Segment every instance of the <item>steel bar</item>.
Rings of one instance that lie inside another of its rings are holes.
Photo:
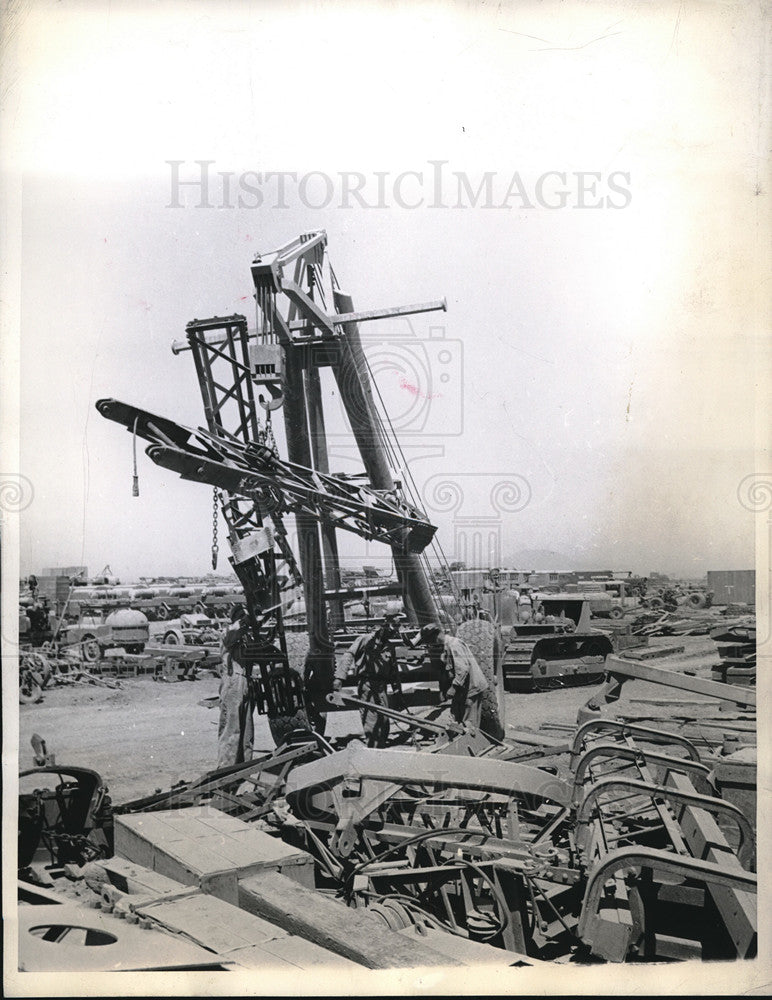
[[[579,936],[586,939],[590,923],[596,918],[606,881],[617,872],[637,868],[647,868],[683,876],[707,883],[755,893],[757,889],[756,875],[743,871],[727,871],[724,866],[690,857],[680,857],[670,852],[650,848],[626,847],[611,852],[598,863],[590,873],[587,883],[578,928]]]
[[[602,744],[591,747],[580,758],[575,768],[573,797],[576,804],[580,801],[583,782],[590,764],[599,757],[613,757],[626,759],[633,763],[655,764],[664,766],[671,770],[681,771],[699,777],[707,784],[710,772],[709,766],[697,762],[641,750],[637,747],[621,746],[617,744]],[[605,777],[610,772],[603,772]]]
[[[651,742],[678,745],[685,748],[693,760],[700,762],[699,754],[693,743],[684,737],[673,733],[642,726],[627,723],[613,719],[601,718],[591,720],[578,728],[573,738],[571,749],[572,756],[576,756],[588,736],[596,731],[611,730],[622,736],[629,734],[640,736]]]
[[[576,818],[577,825],[581,826],[587,823],[592,808],[597,802],[598,797],[612,788],[624,789],[644,794],[652,798],[660,797],[666,800],[694,806],[704,809],[708,812],[723,815],[734,819],[739,827],[743,844],[756,845],[752,825],[741,810],[725,800],[680,790],[672,787],[660,785],[652,785],[644,781],[614,777],[598,779],[590,788],[577,809]]]
[[[327,318],[336,327],[351,323],[359,323],[381,319],[415,315],[435,311],[447,311],[447,303],[445,299],[422,303],[362,311],[353,311],[329,314]],[[202,333],[201,338],[207,346],[217,346],[225,342],[225,337],[217,331]],[[289,322],[288,327],[291,332],[299,332],[317,324],[307,320]],[[187,340],[173,340],[171,347],[172,352],[177,355],[191,349]],[[299,346],[315,342],[316,338],[292,338],[292,343]],[[257,338],[257,333],[251,330],[247,335],[250,340]]]
[[[334,692],[326,696],[326,700],[333,705],[345,705],[355,708],[363,708],[418,729],[422,729],[433,734],[442,735],[455,735],[463,731],[463,727],[456,723],[442,724],[418,718],[410,714],[401,712],[387,707],[362,700],[345,694],[341,692]]]

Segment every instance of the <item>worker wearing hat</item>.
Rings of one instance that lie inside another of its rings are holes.
[[[438,653],[444,676],[441,676],[440,686],[442,694],[450,698],[452,716],[456,722],[464,722],[476,728],[480,727],[482,698],[489,684],[470,648],[463,640],[444,631],[438,623],[431,623],[424,626],[412,642],[414,646],[425,645],[430,653]]]
[[[401,685],[393,640],[400,639],[399,622],[405,618],[400,605],[391,601],[386,608],[382,625],[373,631],[359,636],[344,654],[336,667],[333,685],[334,692],[340,690],[353,667],[357,679],[358,699],[388,708],[387,686],[391,685],[394,692],[401,694]],[[389,718],[368,708],[361,708],[360,713],[368,747],[380,748],[385,747],[389,732]]]

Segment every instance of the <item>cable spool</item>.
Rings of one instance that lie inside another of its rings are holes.
[[[488,937],[494,936],[501,928],[500,924],[493,915],[476,909],[471,909],[466,912],[466,923],[470,936],[475,935],[477,936]]]
[[[398,931],[412,926],[414,922],[407,908],[402,905],[399,901],[390,899],[383,899],[378,902],[373,903],[368,906],[368,912],[380,918],[391,930]]]

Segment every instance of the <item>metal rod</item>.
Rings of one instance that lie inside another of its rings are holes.
[[[354,322],[363,322],[385,318],[413,315],[434,311],[447,311],[447,303],[445,298],[424,303],[371,310],[359,312],[350,312],[330,315],[329,319],[334,326]],[[196,336],[209,346],[221,344],[226,338],[221,331],[216,330],[209,333],[201,333],[197,332]],[[191,348],[187,340],[174,340],[171,346],[172,352],[176,355]],[[291,331],[307,330],[315,325],[307,320],[289,322],[289,327]],[[257,333],[253,331],[248,334],[248,340],[257,337]]]

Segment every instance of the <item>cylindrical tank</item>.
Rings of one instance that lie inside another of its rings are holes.
[[[125,608],[121,608],[109,614],[105,620],[105,624],[110,628],[111,639],[115,644],[123,647],[129,652],[141,652],[149,638],[149,627],[147,618],[141,611]]]

